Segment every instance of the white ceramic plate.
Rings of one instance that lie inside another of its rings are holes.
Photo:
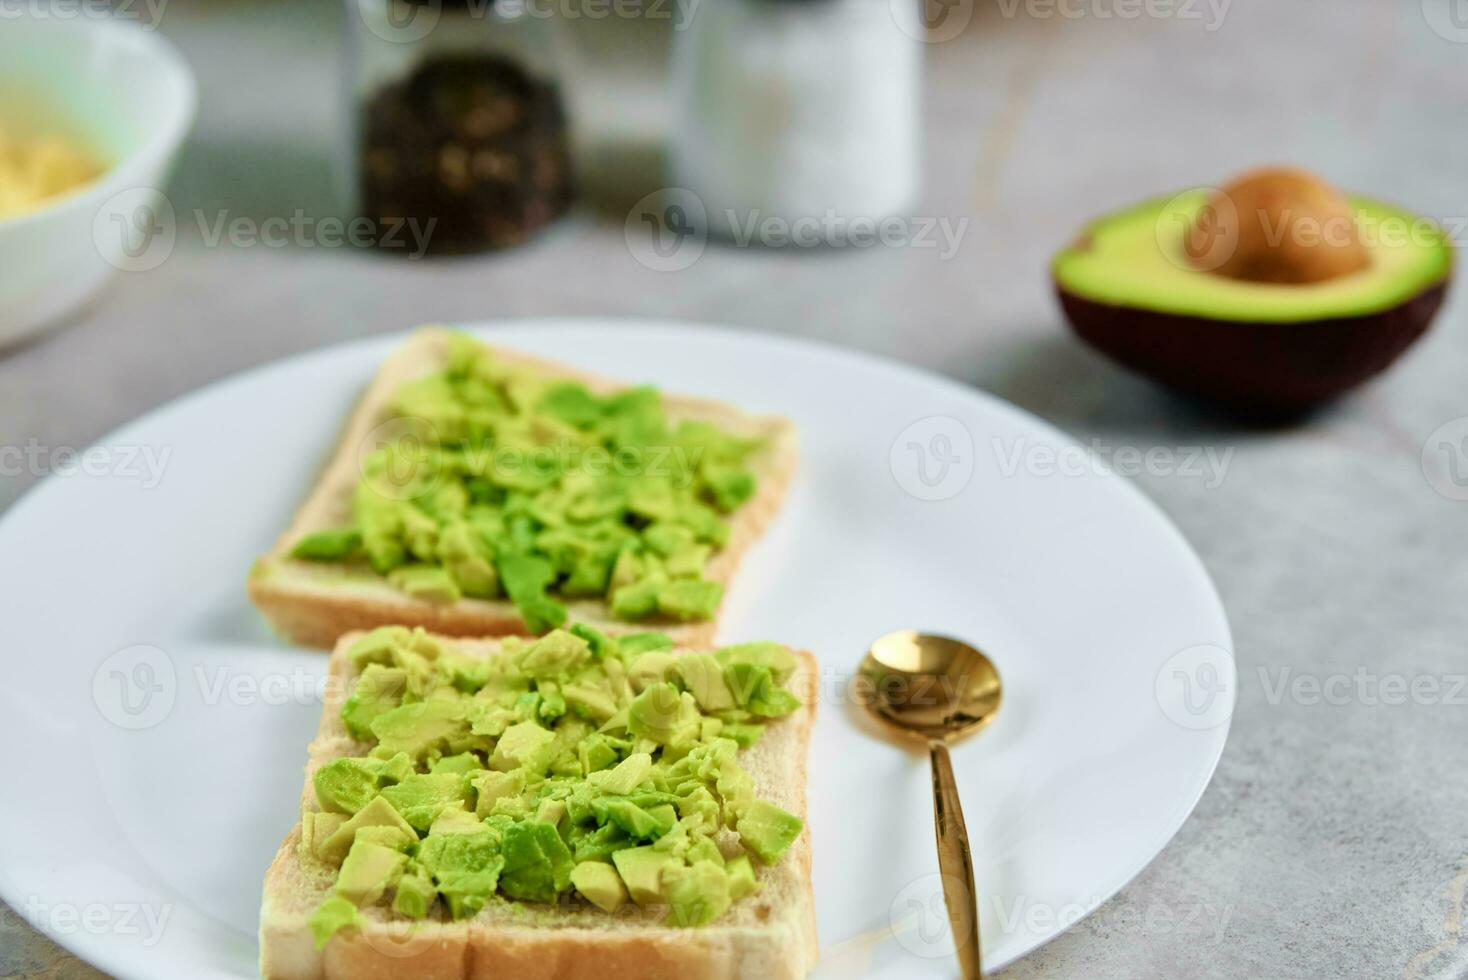
[[[1197,802],[1223,749],[1233,692],[1228,623],[1202,565],[1170,523],[1126,481],[1094,467],[1063,434],[1002,402],[944,379],[858,354],[772,337],[670,324],[535,321],[485,329],[486,337],[618,375],[790,415],[802,430],[804,465],[779,522],[752,554],[729,596],[724,639],[777,638],[814,649],[823,663],[822,702],[812,750],[810,791],[823,976],[948,977],[955,971],[942,914],[926,756],[867,737],[846,693],[850,673],[871,638],[914,626],[964,637],[989,650],[1006,680],[1005,705],[993,727],[954,751],[976,861],[986,962],[995,968],[1037,947],[1113,894],[1161,851]],[[296,814],[306,745],[317,725],[322,656],[276,642],[244,597],[244,577],[301,501],[355,396],[399,337],[326,349],[213,385],[124,427],[82,458],[48,461],[57,472],[0,520],[0,642],[7,663],[0,689],[0,743],[7,745],[7,792],[0,810],[0,896],[63,945],[117,976],[198,980],[255,975],[259,881]]]

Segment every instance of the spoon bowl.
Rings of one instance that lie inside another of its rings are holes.
[[[975,647],[949,637],[904,630],[885,635],[873,643],[863,660],[857,678],[862,705],[886,728],[904,736],[915,736],[927,741],[951,742],[980,730],[992,721],[1002,703],[1002,684],[996,668],[989,658]]]

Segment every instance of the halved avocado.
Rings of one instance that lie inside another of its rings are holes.
[[[1336,396],[1386,368],[1426,330],[1443,299],[1453,266],[1452,248],[1439,225],[1390,205],[1360,197],[1348,197],[1369,261],[1362,269],[1324,281],[1296,283],[1252,281],[1210,271],[1189,253],[1202,211],[1217,198],[1201,190],[1143,203],[1098,219],[1053,260],[1052,272],[1062,306],[1074,330],[1088,342],[1121,363],[1178,390],[1236,407],[1269,412],[1298,412]]]

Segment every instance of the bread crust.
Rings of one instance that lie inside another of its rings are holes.
[[[291,558],[290,549],[307,533],[343,525],[351,518],[350,494],[358,479],[358,453],[388,416],[387,407],[398,385],[442,366],[452,333],[440,327],[420,330],[385,362],[352,413],[332,458],[286,532],[254,566],[247,585],[249,597],[283,638],[300,645],[328,650],[344,633],[392,624],[420,626],[443,635],[465,637],[524,635],[530,631],[509,600],[463,599],[448,606],[417,599],[400,592],[378,576]],[[750,459],[758,482],[756,495],[733,514],[728,542],[711,560],[705,576],[728,587],[743,556],[777,514],[798,464],[798,441],[793,423],[781,417],[748,415],[725,403],[686,396],[664,395],[664,407],[671,420],[706,420],[740,436],[764,438],[767,444]],[[683,646],[708,646],[714,639],[718,618],[691,624],[659,618],[632,624],[612,618],[604,600],[567,601],[568,621],[587,623],[610,633],[654,629],[667,633]],[[500,361],[534,368],[545,375],[579,381],[596,393],[605,394],[626,388],[625,384],[516,351],[489,345]]]
[[[661,925],[661,912],[628,907],[614,916],[583,903],[539,906],[503,901],[464,921],[414,924],[379,907],[363,910],[362,926],[337,933],[320,952],[315,949],[308,922],[313,909],[329,892],[335,869],[300,854],[301,824],[288,833],[266,875],[260,922],[261,974],[265,980],[724,980],[797,980],[808,975],[818,960],[806,783],[808,744],[818,705],[818,666],[812,654],[798,650],[800,666],[790,683],[803,702],[797,713],[770,725],[758,743],[741,754],[759,795],[806,819],[806,828],[778,864],[758,869],[761,891],[734,904],[719,921],[694,929]],[[345,736],[337,715],[353,675],[345,652],[357,635],[343,637],[332,656],[328,689],[318,736],[311,744],[302,799],[304,809],[317,810],[310,774],[335,757],[363,752],[367,747]],[[489,656],[499,646],[496,641],[458,642],[460,651]]]

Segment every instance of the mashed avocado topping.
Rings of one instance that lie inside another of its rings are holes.
[[[382,902],[403,916],[422,920],[440,908],[451,919],[466,918],[496,901],[551,903],[578,898],[611,913],[627,902],[666,909],[671,925],[701,926],[756,889],[755,863],[777,863],[803,830],[801,819],[758,797],[737,753],[759,739],[765,722],[792,713],[801,702],[784,686],[798,664],[790,650],[775,643],[745,643],[706,653],[675,651],[666,636],[651,632],[612,638],[579,624],[534,640],[509,638],[494,657],[470,657],[420,630],[386,626],[363,636],[348,652],[359,676],[340,713],[349,734],[372,747],[363,755],[336,758],[317,769],[312,780],[320,808],[302,814],[302,855],[340,868],[332,892],[311,919],[318,946],[357,921],[358,909]]]
[[[668,422],[658,391],[642,386],[599,397],[578,382],[546,377],[524,366],[501,363],[482,343],[455,334],[444,369],[401,385],[390,402],[391,419],[375,431],[379,440],[362,458],[351,525],[310,534],[294,544],[293,556],[311,561],[364,563],[408,595],[441,604],[469,598],[509,598],[534,633],[565,624],[564,598],[604,598],[617,619],[707,620],[717,610],[723,587],[704,576],[709,560],[728,541],[727,517],[755,494],[756,480],[745,464],[759,442],[735,437],[705,421]]]

